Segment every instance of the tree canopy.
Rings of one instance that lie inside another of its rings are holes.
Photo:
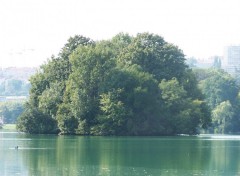
[[[232,133],[240,131],[240,121],[239,110],[240,112],[239,106],[240,102],[239,95],[239,86],[236,79],[235,79],[229,74],[220,69],[196,69],[194,71],[199,82],[199,86],[205,97],[205,99],[211,111],[212,119],[212,123],[209,129],[211,133]]]

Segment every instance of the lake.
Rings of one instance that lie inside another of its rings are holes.
[[[169,176],[182,175],[186,176],[189,175],[225,175],[229,176],[234,175],[240,175],[240,136],[228,135],[210,135],[188,136],[160,137],[98,137],[68,136],[42,135],[31,135],[23,133],[0,131],[0,176],[7,176],[15,175],[26,176],[106,176],[154,176],[165,175]],[[20,146],[16,150],[15,146]]]

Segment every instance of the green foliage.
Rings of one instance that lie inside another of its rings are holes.
[[[72,102],[73,106],[74,106],[73,113],[81,122],[85,120],[88,125],[91,126],[95,124],[95,120],[99,110],[99,103],[101,84],[105,81],[107,74],[108,76],[109,71],[112,67],[113,63],[111,59],[112,58],[112,54],[111,50],[107,44],[108,43],[102,42],[104,43],[99,43],[94,46],[92,45],[77,48],[73,53],[70,58],[72,65],[73,72],[70,74],[69,81],[74,85],[71,90],[69,102],[68,103]]]
[[[55,133],[57,132],[56,123],[57,125],[56,121],[47,114],[44,113],[35,108],[30,106],[31,105],[26,104],[26,107],[24,111],[20,116],[18,119],[17,125],[17,129],[24,132],[29,133],[39,134],[48,133]]]
[[[88,38],[77,36],[70,38],[57,57],[53,57],[30,79],[32,86],[30,92],[30,98],[25,110],[20,119],[19,118],[18,129],[32,133],[44,133],[58,131],[63,134],[100,135],[169,135],[181,133],[196,134],[199,127],[206,127],[210,121],[209,111],[197,86],[197,82],[192,72],[185,63],[184,55],[180,49],[172,44],[168,43],[161,37],[157,35],[146,33],[139,34],[135,37],[120,33],[110,40],[94,42]]]
[[[202,91],[205,96],[208,103],[211,109],[212,108],[213,109],[222,102],[228,100],[232,103],[236,103],[235,102],[238,92],[239,89],[233,77],[227,73],[222,70],[214,69],[213,70],[209,70],[209,72],[210,76],[200,82],[200,87]]]
[[[39,109],[43,112],[50,115],[54,118],[56,115],[58,108],[57,106],[62,102],[61,87],[62,86],[58,83],[52,83],[54,84],[50,84],[50,88],[46,88],[38,98],[39,100]]]
[[[217,106],[216,107],[212,112],[213,122],[213,126],[216,134],[217,133],[227,133],[232,130],[231,126],[234,114],[234,110],[230,102],[229,101],[226,101],[222,102]]]
[[[167,130],[174,134],[194,134],[198,133],[196,128],[199,124],[202,127],[206,127],[210,122],[210,115],[206,105],[203,101],[197,99],[193,99],[189,97],[187,97],[187,93],[184,89],[174,77],[173,79],[168,81],[164,80],[159,84],[159,86],[161,90],[161,96],[164,101],[164,110],[166,117],[166,126],[168,126]]]
[[[218,69],[198,69],[194,71],[199,81],[199,86],[202,91],[209,106],[211,111],[212,117],[212,124],[210,129],[209,127],[209,131],[215,133],[231,133],[240,131],[239,127],[240,123],[240,117],[237,112],[239,112],[239,102],[238,96],[239,88],[237,84],[235,79],[230,75],[222,70]]]
[[[75,134],[78,127],[78,119],[76,119],[73,115],[70,110],[71,109],[68,104],[61,104],[58,110],[57,118],[59,130],[61,131],[61,134]]]
[[[45,64],[41,66],[40,70],[34,75],[30,79],[31,84],[30,95],[30,101],[26,104],[26,108],[20,118],[17,126],[19,130],[31,133],[55,133],[58,131],[57,127],[61,127],[61,123],[57,124],[57,119],[64,119],[56,116],[59,109],[60,105],[63,101],[63,97],[65,90],[66,86],[66,82],[71,72],[71,65],[69,61],[69,55],[80,45],[82,46],[90,44],[92,45],[93,43],[90,39],[80,36],[76,36],[69,39],[68,42],[64,47],[59,54],[59,57],[52,56],[50,60]],[[70,130],[66,131],[68,132],[62,131],[64,133],[73,132]],[[39,122],[39,126],[37,125]]]
[[[183,52],[172,44],[165,42],[163,38],[157,35],[147,33],[137,34],[137,37],[133,38],[131,43],[125,48],[118,58],[120,63],[124,65],[131,65],[136,64],[142,67],[143,71],[151,73],[159,82],[161,79],[170,79],[173,77],[180,78],[185,71],[187,67],[184,62],[185,61]]]
[[[161,90],[162,94],[162,99],[165,100],[167,107],[171,107],[172,106],[176,108],[180,108],[179,107],[175,105],[181,105],[183,103],[184,99],[185,95],[186,97],[186,92],[180,84],[179,86],[179,83],[176,78],[171,79],[173,80],[166,81],[165,79],[161,81],[160,85],[159,86]]]
[[[151,74],[143,72],[141,68],[137,65],[133,65],[125,68],[118,68],[111,73],[105,83],[107,93],[110,103],[114,108],[118,107],[116,111],[122,112],[118,116],[115,114],[115,118],[122,123],[117,123],[123,127],[119,128],[110,125],[111,131],[115,131],[116,134],[145,135],[156,134],[160,132],[156,127],[160,124],[154,121],[157,120],[158,112],[158,101],[157,96],[159,91],[158,90],[157,82]],[[106,117],[106,111],[102,112]],[[103,97],[106,98],[106,96]]]
[[[97,117],[99,122],[98,127],[99,125],[99,129],[98,134],[105,135],[107,134],[112,135],[121,134],[123,129],[126,122],[127,112],[123,102],[119,99],[121,95],[122,91],[121,89],[116,89],[118,90],[113,90],[110,92],[100,95],[100,106],[101,114]]]

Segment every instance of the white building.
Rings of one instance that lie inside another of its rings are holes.
[[[233,46],[229,46],[225,47],[223,60],[222,61],[222,68],[228,72],[228,73],[233,74],[237,72],[235,71],[240,71],[240,45],[231,45]]]

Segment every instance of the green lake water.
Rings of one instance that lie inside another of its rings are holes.
[[[210,135],[188,136],[162,137],[94,137],[72,136],[38,135],[30,135],[21,133],[0,131],[0,176],[10,176],[14,175],[25,176],[103,176],[138,176],[181,175],[185,176],[190,175],[225,175],[229,176],[234,175],[240,175],[240,136],[228,135]],[[20,146],[16,150],[15,146]]]

